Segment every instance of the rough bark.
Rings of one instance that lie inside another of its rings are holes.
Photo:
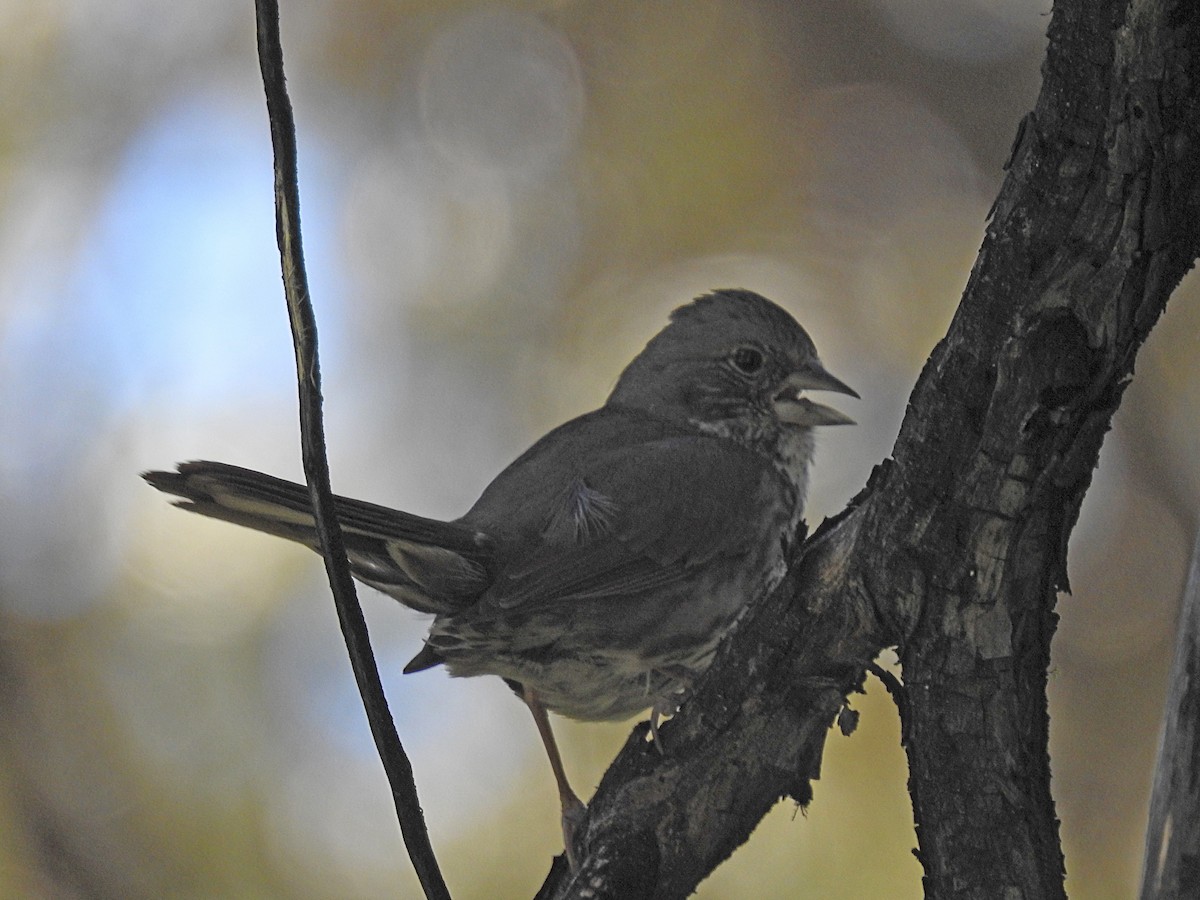
[[[1067,589],[1066,547],[1103,440],[1133,369],[1136,352],[1196,254],[1200,233],[1200,6],[1193,1],[1133,2],[1056,1],[1041,95],[1019,130],[1010,167],[960,308],[917,383],[893,453],[841,519],[815,537],[782,589],[754,609],[681,712],[665,729],[662,755],[636,730],[590,805],[584,862],[575,877],[556,866],[541,897],[682,897],[742,842],[769,807],[783,795],[806,803],[829,726],[881,647],[898,645],[906,681],[899,701],[927,897],[1063,897],[1063,862],[1049,780],[1045,686],[1057,591]]]
[[[895,448],[896,467],[931,497],[895,510],[875,539],[902,550],[891,558],[910,560],[892,574],[921,584],[912,601],[914,626],[901,653],[909,702],[906,726],[910,781],[928,895],[939,897],[1063,897],[1062,860],[1050,788],[1045,687],[1057,591],[1067,589],[1066,547],[1103,440],[1145,337],[1196,254],[1200,155],[1197,107],[1200,67],[1200,8],[1193,3],[1059,3],[1055,6],[1041,97],[1020,131],[1007,180],[955,321],[913,395],[910,415]],[[923,522],[919,538],[900,523]]]

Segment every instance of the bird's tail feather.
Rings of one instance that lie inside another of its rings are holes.
[[[452,611],[473,599],[487,584],[486,564],[490,554],[487,537],[461,524],[425,518],[363,501],[337,496],[334,501],[354,575],[415,609],[435,613]],[[307,487],[252,470],[217,462],[196,461],[178,464],[177,471],[154,471],[143,473],[145,480],[161,491],[182,498],[176,506],[298,542],[318,550],[318,541]]]

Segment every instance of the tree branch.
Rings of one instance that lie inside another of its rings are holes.
[[[450,899],[434,856],[417,795],[410,763],[395,729],[370,645],[367,628],[350,573],[342,533],[335,514],[325,446],[316,323],[310,299],[302,250],[295,128],[284,79],[277,0],[255,0],[258,52],[268,110],[274,157],[277,238],[297,366],[303,465],[311,496],[316,528],[341,628],[378,751],[389,780],[404,841],[427,898]]]
[[[893,568],[891,577],[922,576],[925,588],[901,656],[909,701],[910,784],[928,896],[1002,895],[1006,890],[1026,898],[1063,896],[1063,864],[1050,785],[1045,687],[1058,590],[1068,590],[1066,547],[1103,440],[1133,369],[1135,356],[1174,287],[1196,258],[1200,209],[1200,106],[1200,9],[1194,4],[1061,2],[1055,4],[1041,96],[1021,128],[990,228],[950,332],[935,352],[917,389],[894,455],[912,483],[950,488],[893,512],[901,517],[878,537],[899,544],[902,559],[931,561],[946,553],[948,562]],[[919,539],[902,526],[923,522]]]
[[[779,796],[807,801],[829,724],[881,646],[898,644],[904,672],[904,732],[926,894],[931,897],[1063,897],[1063,863],[1049,781],[1045,684],[1057,591],[1067,589],[1066,547],[1103,440],[1133,368],[1136,353],[1178,282],[1196,258],[1200,218],[1200,8],[1194,2],[1062,0],[1055,3],[1041,96],[1020,127],[1005,183],[958,311],[918,380],[890,462],[879,467],[848,513],[818,535],[776,595],[755,606],[678,716],[663,728],[663,758],[635,732],[597,791],[585,830],[587,851],[576,877],[553,869],[541,897],[683,897],[732,851]]]

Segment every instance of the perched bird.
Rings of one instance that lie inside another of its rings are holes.
[[[720,289],[673,311],[669,323],[624,370],[604,406],[553,429],[499,474],[465,515],[447,523],[340,496],[335,502],[354,576],[411,608],[434,616],[426,643],[404,672],[444,665],[455,676],[496,675],[504,679],[531,709],[553,767],[563,807],[564,842],[573,859],[573,831],[585,808],[567,782],[546,711],[584,720],[618,720],[652,708],[652,718],[674,711],[683,692],[710,663],[718,644],[751,601],[774,587],[784,575],[784,549],[801,520],[816,426],[853,424],[847,415],[807,398],[807,391],[855,392],[825,370],[807,333],[781,308],[751,291]],[[242,468],[203,460],[143,475],[156,488],[182,498],[182,508],[318,547],[307,487]]]

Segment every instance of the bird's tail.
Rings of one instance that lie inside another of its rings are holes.
[[[334,501],[354,576],[394,597],[415,610],[434,613],[450,612],[472,601],[487,586],[490,549],[487,537],[459,523],[428,519],[378,505],[339,496]],[[252,470],[217,462],[197,461],[178,464],[176,471],[143,472],[143,478],[157,489],[181,498],[175,505],[188,510],[298,542],[317,550],[318,540],[307,487]]]

